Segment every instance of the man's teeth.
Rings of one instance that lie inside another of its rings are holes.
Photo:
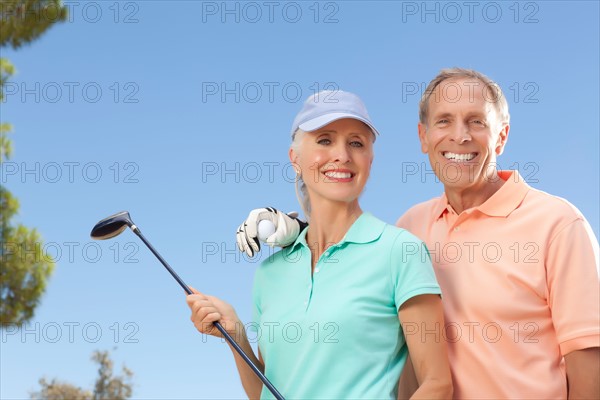
[[[460,154],[450,152],[446,152],[442,155],[444,155],[444,157],[450,160],[461,161],[469,161],[473,159],[476,155],[476,153]]]
[[[347,172],[325,172],[325,175],[330,178],[339,179],[346,179],[351,178],[351,173]]]

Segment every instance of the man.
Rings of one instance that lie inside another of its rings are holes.
[[[406,322],[404,334],[437,335],[447,342],[456,398],[600,398],[600,299],[598,279],[598,244],[587,221],[576,208],[566,201],[529,187],[517,171],[500,171],[496,169],[496,159],[504,150],[510,129],[508,107],[500,88],[487,77],[475,71],[455,68],[443,71],[430,82],[421,99],[418,130],[422,151],[428,155],[431,166],[444,186],[444,195],[413,207],[398,220],[397,225],[420,237],[427,244],[442,292],[446,325],[433,333]],[[238,231],[238,245],[250,254],[259,250],[255,226],[260,219],[271,219],[279,229],[267,240],[268,244],[286,245],[301,227],[297,221],[280,212],[261,209],[253,211]],[[410,375],[405,375],[402,383],[410,383]]]

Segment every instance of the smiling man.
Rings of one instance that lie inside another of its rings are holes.
[[[599,398],[599,351],[600,339],[598,265],[598,244],[588,223],[577,209],[566,201],[530,187],[516,171],[500,171],[496,169],[496,160],[506,145],[510,128],[508,106],[500,88],[487,77],[475,71],[460,69],[443,70],[430,84],[421,99],[418,131],[422,149],[445,189],[442,196],[413,207],[398,220],[397,224],[423,239],[431,253],[437,278],[442,289],[446,325],[441,336],[447,340],[456,398]]]
[[[496,160],[503,151],[509,137],[510,119],[507,102],[499,86],[482,74],[472,70],[455,68],[444,70],[430,82],[421,99],[418,130],[422,151],[427,154],[432,168],[444,186],[443,195],[412,207],[396,223],[424,241],[430,253],[435,272],[442,291],[446,325],[437,331],[423,330],[406,320],[405,335],[420,335],[424,338],[434,335],[447,343],[453,379],[455,398],[482,399],[501,399],[600,398],[600,291],[598,277],[598,242],[583,215],[567,201],[530,187],[516,171],[497,171]],[[286,246],[293,241],[302,227],[298,221],[272,209],[261,209],[252,211],[238,234],[238,246],[250,255],[260,249],[254,234],[256,225],[260,219],[271,219],[278,228],[266,243]],[[417,385],[407,363],[401,386],[401,395],[408,397]]]
[[[503,186],[504,181],[498,177],[496,169],[496,157],[501,154],[508,138],[509,124],[508,106],[498,86],[482,75],[462,70],[449,70],[443,72],[430,83],[420,103],[420,120],[418,128],[422,151],[429,156],[430,163],[437,176],[444,184],[446,196],[450,196],[450,203],[457,213],[482,203]]]

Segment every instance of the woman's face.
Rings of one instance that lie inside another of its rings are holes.
[[[301,139],[300,145],[289,150],[290,160],[296,164],[307,187],[312,204],[321,199],[336,202],[349,202],[356,201],[362,192],[368,179],[373,158],[373,134],[369,127],[361,121],[347,118],[335,121],[315,131],[306,133]]]

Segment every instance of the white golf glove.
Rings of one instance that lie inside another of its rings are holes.
[[[253,257],[260,249],[260,243],[258,237],[258,225],[261,220],[270,220],[274,225],[276,230],[272,235],[268,237],[265,243],[271,247],[277,246],[282,247],[288,246],[294,242],[298,236],[300,232],[307,224],[302,221],[297,219],[298,213],[294,212],[287,214],[270,207],[252,210],[245,221],[238,228],[236,234],[237,245],[239,250],[246,253],[249,257]]]

